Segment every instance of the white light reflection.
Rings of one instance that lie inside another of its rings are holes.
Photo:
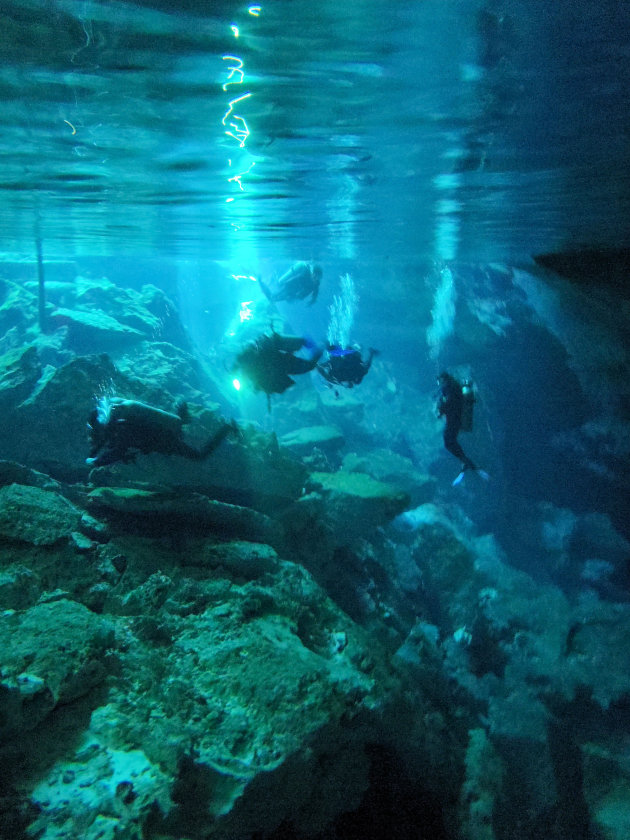
[[[221,57],[225,73],[222,82],[222,89],[226,95],[225,111],[221,121],[226,144],[230,145],[226,155],[227,171],[226,176],[229,192],[225,197],[224,220],[231,233],[228,239],[232,254],[228,258],[232,282],[236,284],[236,295],[234,316],[225,333],[226,337],[234,339],[237,347],[244,340],[255,319],[257,298],[252,293],[251,282],[257,282],[257,278],[251,273],[258,264],[257,242],[248,227],[252,214],[251,199],[247,194],[248,177],[261,158],[252,156],[246,145],[251,142],[252,128],[248,123],[248,108],[254,96],[249,86],[246,49],[248,28],[241,31],[235,22],[230,28],[235,39],[240,37],[239,54],[230,51]],[[232,383],[241,400],[248,389],[242,389],[240,379],[234,379]],[[260,15],[262,7],[257,5],[247,8],[248,14],[255,19]],[[245,282],[247,289],[240,288]]]
[[[227,123],[227,121],[231,116],[232,118],[228,125],[235,131],[226,130],[225,134],[235,139],[241,148],[245,147],[245,143],[250,134],[249,129],[245,120],[242,116],[234,113],[234,105],[251,97],[253,95],[249,92],[230,101],[229,106],[222,120],[224,127]]]
[[[241,179],[251,171],[255,165],[256,161],[252,161],[249,167],[244,171],[234,176],[227,178],[228,182],[237,182],[242,192],[244,189]]]
[[[228,79],[222,86],[223,90],[226,91],[229,85],[242,84],[244,79],[243,62],[239,57],[231,55],[224,55],[221,60],[234,62],[234,66],[228,68],[229,72]],[[236,73],[240,74],[236,81],[232,81],[232,76]]]

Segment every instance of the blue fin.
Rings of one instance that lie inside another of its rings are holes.
[[[465,475],[465,471],[463,469],[458,475],[452,482],[452,486],[456,486],[460,484],[463,480]]]

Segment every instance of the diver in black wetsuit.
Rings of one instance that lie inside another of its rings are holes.
[[[175,414],[136,400],[113,397],[99,400],[98,407],[89,415],[88,426],[90,454],[86,461],[92,467],[105,466],[120,461],[127,463],[134,460],[137,454],[155,452],[167,455],[178,455],[193,460],[204,460],[215,450],[227,435],[238,430],[234,422],[224,423],[202,448],[198,450],[186,443],[182,435],[182,426],[190,420],[185,402],[180,403]]]
[[[462,470],[453,483],[458,484],[463,478],[466,470],[478,470],[477,466],[466,454],[458,441],[460,431],[470,431],[472,427],[472,408],[474,401],[474,397],[468,384],[463,385],[451,375],[444,371],[438,377],[439,390],[437,408],[438,417],[444,416],[446,420],[443,436],[445,448],[462,462]],[[483,471],[478,472],[486,479],[488,475]],[[464,391],[465,387],[469,388],[465,395]]]
[[[313,305],[317,299],[322,275],[322,269],[318,264],[300,261],[293,264],[275,283],[275,290],[271,290],[267,285],[259,281],[261,289],[269,301],[273,302],[284,301],[291,302],[304,299],[310,295],[309,305]]]
[[[343,347],[339,345],[327,344],[328,356],[326,362],[317,366],[318,372],[332,385],[339,385],[350,388],[361,383],[370,368],[374,355],[378,354],[377,350],[370,348],[367,360],[363,361],[360,349],[356,346]]]
[[[272,331],[270,335],[265,333],[244,348],[237,357],[232,371],[241,371],[252,384],[255,389],[266,393],[268,397],[273,393],[282,393],[296,383],[290,376],[306,373],[314,369],[323,352],[323,348],[318,348],[312,340],[299,336],[287,336]],[[293,355],[305,347],[311,354],[309,359]]]

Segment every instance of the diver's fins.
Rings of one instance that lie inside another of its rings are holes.
[[[235,421],[233,419],[229,422],[224,423],[205,445],[199,453],[199,459],[203,460],[211,454],[229,434],[239,435],[240,431]]]
[[[474,472],[478,475],[485,481],[490,481],[490,475],[485,471],[475,467]],[[463,481],[465,474],[467,470],[463,469],[454,480],[452,483],[452,486],[457,486]]]

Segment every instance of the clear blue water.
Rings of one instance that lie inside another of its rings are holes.
[[[264,259],[282,259],[297,253],[328,260],[357,259],[377,268],[383,259],[403,264],[414,257],[524,261],[530,254],[575,244],[617,244],[626,237],[630,205],[627,89],[630,82],[630,22],[626,3],[561,1],[541,9],[527,2],[444,1],[346,4],[296,0],[263,4],[258,17],[248,13],[248,5],[226,2],[144,3],[37,0],[2,4],[0,184],[0,240],[7,253],[30,255],[35,228],[40,230],[49,258],[118,254],[237,261],[250,272]],[[231,138],[229,102],[250,93],[235,106]]]

